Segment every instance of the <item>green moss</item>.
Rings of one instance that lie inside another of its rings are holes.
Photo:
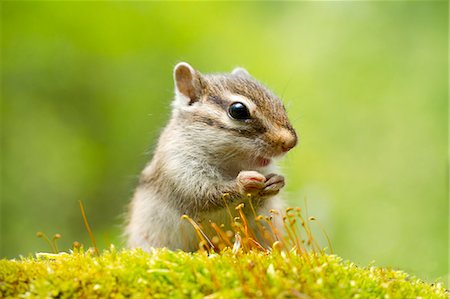
[[[160,249],[147,253],[140,250],[129,250],[117,251],[113,247],[99,256],[86,252],[79,251],[69,254],[38,254],[34,257],[0,261],[0,289],[2,297],[15,297],[38,298],[50,297],[67,298],[102,298],[106,297],[119,298],[127,297],[140,298],[146,297],[157,298],[249,298],[257,297],[274,298],[448,298],[445,288],[439,283],[431,285],[400,271],[372,266],[361,268],[334,255],[305,254],[301,255],[283,252],[274,252],[269,254],[261,252],[239,253],[235,255],[229,250],[216,254],[173,252],[168,250]]]

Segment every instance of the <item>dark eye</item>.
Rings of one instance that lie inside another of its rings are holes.
[[[229,107],[228,112],[231,117],[238,120],[243,120],[251,118],[251,117],[250,113],[248,109],[243,103],[239,102],[233,102]]]

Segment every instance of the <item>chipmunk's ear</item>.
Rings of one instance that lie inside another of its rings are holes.
[[[181,62],[176,65],[174,69],[174,73],[175,91],[178,96],[184,97],[187,101],[189,105],[197,101],[200,97],[202,93],[202,87],[201,74],[195,70],[192,66],[185,62]]]
[[[244,77],[251,77],[251,76],[246,69],[241,67],[238,67],[234,69],[231,73],[232,75]]]

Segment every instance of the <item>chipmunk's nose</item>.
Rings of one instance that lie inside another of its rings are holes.
[[[298,141],[297,135],[296,135],[295,131],[291,131],[289,130],[283,129],[281,134],[280,135],[281,149],[283,152],[287,152],[294,147],[295,147]]]

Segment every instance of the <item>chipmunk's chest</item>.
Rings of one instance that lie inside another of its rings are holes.
[[[199,224],[204,233],[211,237],[217,235],[217,230],[219,227],[222,232],[233,231],[233,226],[237,223],[242,223],[245,216],[245,221],[249,222],[253,222],[254,217],[255,219],[256,212],[252,212],[255,210],[249,200],[245,199],[230,203],[224,208],[219,209],[211,212],[200,213],[195,221]]]

